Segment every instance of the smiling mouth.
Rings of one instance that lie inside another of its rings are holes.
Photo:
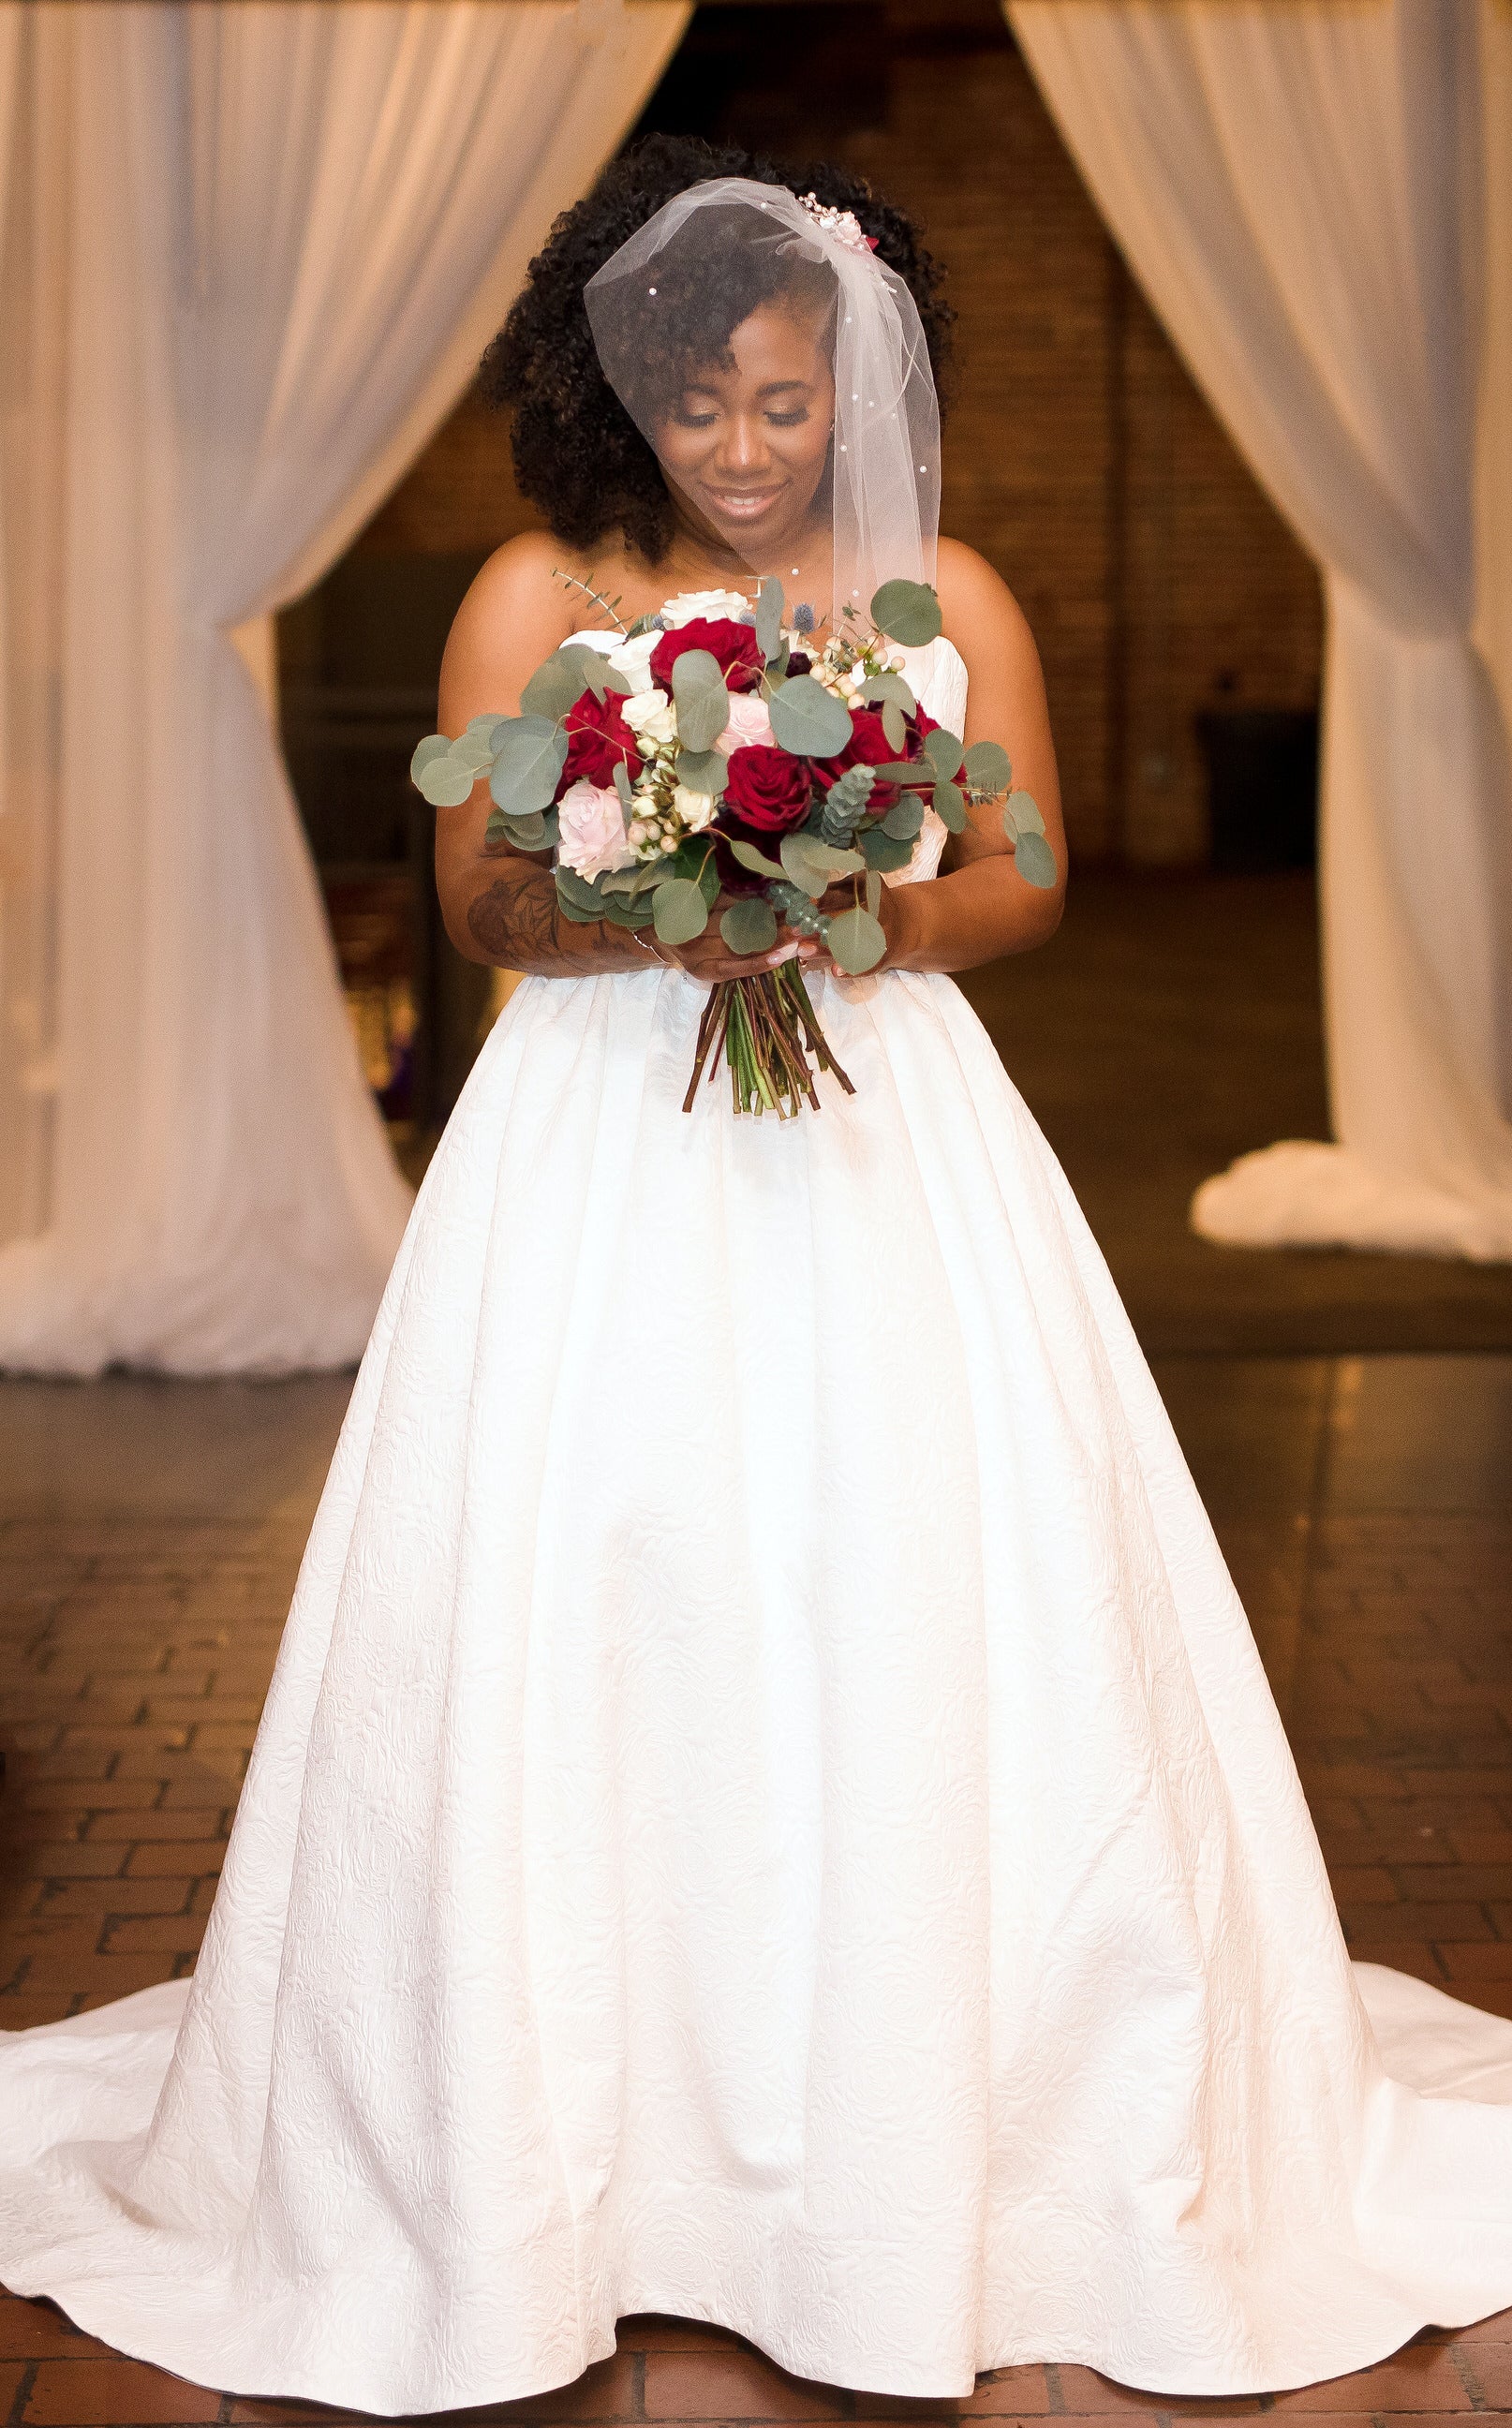
[[[759,490],[739,490],[706,487],[705,494],[721,519],[729,521],[753,521],[764,516],[782,493],[786,483]]]

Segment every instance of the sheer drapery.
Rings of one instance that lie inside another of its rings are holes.
[[[341,1364],[360,1352],[409,1204],[355,1058],[315,878],[264,700],[228,632],[299,594],[337,556],[459,393],[536,243],[624,132],[686,21],[683,1],[259,0],[90,8],[2,0],[0,77],[10,64],[12,145],[0,311],[7,331],[0,466],[7,749],[0,954],[7,1123],[1,1148],[0,1364],[81,1373],[122,1360],[194,1373]]]
[[[1512,430],[1512,243],[1504,227],[1512,121],[1506,28],[1488,0],[1386,0],[1370,8],[1323,0],[1012,0],[1008,13],[1042,90],[1108,222],[1181,352],[1250,463],[1324,569],[1327,604],[1320,869],[1333,1143],[1288,1140],[1247,1156],[1197,1191],[1192,1220],[1207,1236],[1237,1242],[1324,1242],[1512,1259],[1512,796],[1507,719],[1512,704],[1512,616],[1505,563]]]

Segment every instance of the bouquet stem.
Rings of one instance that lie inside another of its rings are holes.
[[[691,1112],[700,1077],[706,1070],[712,1082],[723,1052],[730,1072],[734,1112],[776,1111],[781,1120],[797,1114],[805,1101],[815,1111],[821,1108],[809,1055],[818,1070],[834,1075],[847,1093],[855,1093],[853,1084],[836,1060],[820,1027],[797,961],[791,959],[759,974],[722,981],[712,988],[698,1030],[694,1066],[682,1109]]]

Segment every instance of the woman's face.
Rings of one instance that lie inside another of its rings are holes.
[[[773,564],[806,519],[826,468],[834,408],[834,389],[823,320],[774,304],[760,307],[736,328],[729,341],[730,368],[712,364],[699,369],[656,427],[654,445],[666,476],[698,522],[708,526],[747,563],[758,568]]]

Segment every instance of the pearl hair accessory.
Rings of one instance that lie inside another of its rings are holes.
[[[821,205],[814,191],[797,197],[799,206],[812,218],[819,228],[847,249],[859,254],[877,251],[877,240],[866,237],[852,211]]]

